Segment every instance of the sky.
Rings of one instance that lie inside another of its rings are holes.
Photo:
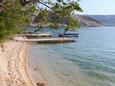
[[[96,15],[115,15],[115,0],[81,0],[80,3],[81,6],[84,11],[85,12],[81,13],[79,14],[84,14],[93,15],[91,14]]]

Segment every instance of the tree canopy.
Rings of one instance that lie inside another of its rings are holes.
[[[52,23],[56,24],[55,23],[57,22],[55,22],[57,18],[61,20],[61,19],[65,20],[67,25],[66,30],[69,29],[74,29],[79,26],[78,22],[75,20],[74,19],[71,15],[76,11],[78,12],[82,12],[82,9],[80,8],[79,1],[77,0],[4,0],[0,1],[0,42],[5,41],[3,40],[9,39],[16,34],[20,32],[24,25],[29,24],[30,21],[31,23],[32,16],[36,9],[37,10],[39,11],[37,15],[38,21],[38,22],[42,22],[46,23],[49,22],[48,12],[50,11],[54,13],[57,17],[52,20]]]
[[[23,28],[24,25],[28,24],[31,18],[31,16],[34,11],[34,6],[29,6],[23,7],[18,0],[14,1],[16,2],[8,1],[4,2],[3,4],[5,8],[3,12],[2,10],[0,13],[0,42],[2,42],[8,39],[11,39],[15,34],[20,33],[22,28]]]
[[[79,1],[77,0],[55,0],[57,1],[51,0],[45,0],[41,1],[38,1],[36,6],[37,6],[39,11],[40,11],[37,17],[38,18],[38,22],[53,22],[55,25],[57,22],[58,21],[63,21],[67,26],[65,30],[72,29],[74,30],[77,26],[78,29],[79,25],[78,22],[72,17],[72,13],[73,15],[75,11],[77,12],[81,12],[83,11],[80,6],[79,3]],[[50,19],[48,19],[49,17],[48,13],[51,12],[54,14],[51,16],[50,15]],[[53,21],[48,21],[51,20]],[[40,15],[41,14],[43,15]]]

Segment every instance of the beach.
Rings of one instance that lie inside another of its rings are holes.
[[[23,42],[17,42],[9,41],[11,42],[7,42],[3,44],[4,46],[3,50],[1,47],[0,50],[0,86],[36,86],[36,85],[32,79],[28,71],[28,57],[29,49],[29,45]]]
[[[24,42],[14,42],[12,41],[4,43],[4,53],[0,47],[0,86],[114,86],[115,84],[115,33],[114,35],[115,30],[114,27],[89,27],[86,28],[83,28],[79,30],[80,35],[79,36],[76,40],[78,41],[72,43],[52,44],[42,44],[32,43],[28,44]],[[110,33],[112,34],[108,34],[108,32]]]

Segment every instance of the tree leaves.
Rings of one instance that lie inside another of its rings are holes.
[[[21,5],[19,0],[15,0],[13,1],[12,0],[8,1],[10,0],[4,2],[5,9],[6,7],[5,11],[1,12],[0,13],[0,42],[1,42],[12,37],[14,35],[20,32],[24,25],[28,24],[31,21],[32,17],[33,12],[34,14],[35,8],[34,4],[36,3],[39,10],[38,17],[37,15],[35,21],[42,24],[44,23],[45,25],[48,21],[49,22],[53,24],[51,26],[55,27],[55,26],[57,27],[58,22],[60,25],[60,20],[62,24],[67,24],[67,28],[66,26],[65,30],[72,29],[70,30],[75,30],[77,26],[78,29],[79,28],[79,24],[76,19],[75,21],[74,19],[71,15],[71,13],[73,13],[76,9],[77,13],[78,11],[81,12],[83,11],[80,6],[78,2],[78,0],[71,1],[69,0],[55,0],[57,1],[51,0],[41,0],[41,3],[40,0],[37,1],[39,2],[35,2],[36,0],[31,1],[31,3],[27,3],[23,6]],[[53,19],[48,19],[50,18],[49,15],[49,9],[53,14],[54,15],[56,16],[53,16]],[[40,5],[38,4],[41,4],[46,7],[45,8]],[[40,9],[41,8],[43,9]]]
[[[60,21],[60,19],[64,21],[63,22],[67,24],[67,26],[66,31],[68,27],[68,29],[74,29],[79,28],[79,24],[76,19],[75,21],[71,14],[75,12],[75,11],[79,12],[83,12],[83,11],[80,6],[78,2],[78,0],[73,0],[75,1],[71,0],[73,1],[67,0],[56,0],[55,2],[52,0],[48,0],[48,2],[51,2],[46,4],[45,2],[42,2],[42,5],[46,6],[46,8],[50,9],[51,13],[52,11],[53,16],[52,14],[52,19],[50,19],[52,21],[49,21],[49,18],[48,21],[49,22],[53,22],[51,23],[55,22],[53,23],[60,23],[58,24],[62,23],[58,21]],[[49,10],[47,10],[48,12]],[[49,17],[51,18],[51,16]]]
[[[22,7],[19,1],[17,0],[13,2],[11,1],[6,1],[4,4],[6,8],[4,12],[0,12],[0,42],[2,42],[6,40],[11,38],[12,37],[16,34],[20,32],[24,25],[25,25],[30,21],[31,17],[31,15],[34,11],[34,7],[32,6],[26,7]]]
[[[61,2],[61,0],[56,0],[59,2]]]

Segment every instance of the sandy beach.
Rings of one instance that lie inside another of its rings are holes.
[[[21,42],[15,42],[9,41],[11,42],[4,43],[4,52],[3,52],[1,47],[0,49],[0,86],[36,86],[36,85],[30,76],[30,75],[28,71],[28,60],[29,46],[28,44]]]

